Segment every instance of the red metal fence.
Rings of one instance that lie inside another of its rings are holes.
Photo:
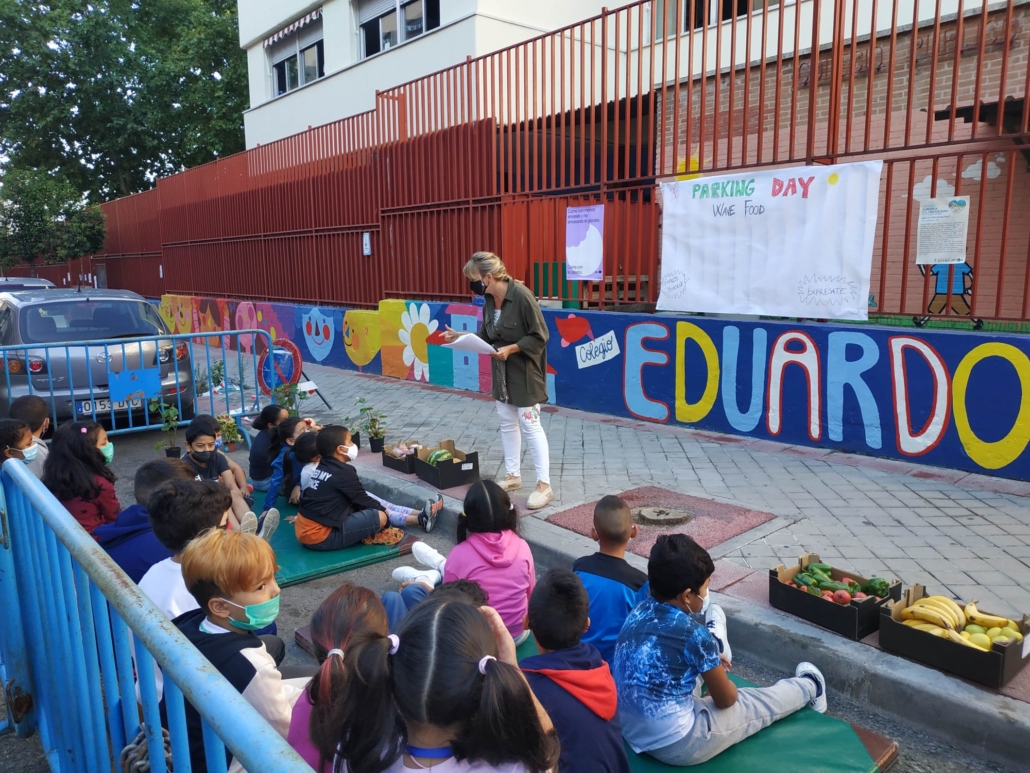
[[[1030,69],[1030,3],[952,0],[831,0],[718,2],[638,2],[377,94],[377,109],[158,181],[156,190],[108,203],[109,240],[94,266],[105,265],[108,282],[155,295],[161,291],[369,306],[384,297],[459,298],[466,294],[459,267],[474,249],[492,249],[543,298],[575,299],[601,308],[654,303],[658,294],[661,215],[654,191],[658,180],[779,165],[835,163],[874,157],[885,159],[870,303],[871,313],[1025,320],[1030,292],[1030,172]],[[932,300],[934,277],[921,274],[914,261],[918,200],[953,193],[972,195],[968,262],[973,271],[971,296]],[[606,203],[604,282],[564,282],[564,218],[567,205]],[[370,233],[371,256],[361,251],[364,232]]]

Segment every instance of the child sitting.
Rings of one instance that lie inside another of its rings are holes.
[[[520,664],[530,686],[554,723],[562,747],[558,770],[562,773],[577,771],[629,773],[629,765],[623,742],[621,728],[616,718],[617,694],[609,666],[593,644],[581,642],[581,635],[593,625],[588,613],[590,602],[582,583],[574,573],[565,569],[551,569],[537,584],[530,599],[525,627],[532,632],[540,654],[524,659]]]
[[[49,452],[49,446],[41,439],[50,426],[49,408],[47,402],[41,397],[37,395],[24,395],[15,399],[10,403],[9,412],[9,418],[24,422],[30,429],[37,450],[32,459],[27,461],[29,468],[38,478],[42,478],[44,465]]]
[[[0,423],[0,442],[3,448],[3,455],[0,461],[5,461],[9,459],[19,459],[31,470],[38,453],[30,427],[22,421],[14,419],[2,419]]]
[[[316,442],[316,449],[321,458],[308,488],[303,494],[295,524],[297,540],[307,548],[322,551],[343,549],[373,536],[389,524],[398,527],[419,525],[426,532],[432,531],[442,499],[435,503],[427,501],[421,512],[392,505],[390,514],[380,509],[381,503],[366,492],[355,470],[348,462],[357,456],[357,446],[353,445],[350,432],[346,427],[330,425],[320,429]]]
[[[450,594],[460,598],[477,607],[488,605],[488,597],[480,585],[475,581],[463,579],[441,584],[434,587],[423,579],[417,579],[403,583],[399,592],[393,591],[384,592],[381,597],[388,619],[390,633],[395,633],[407,612],[430,596],[438,597]]]
[[[268,491],[272,476],[274,471],[269,457],[270,441],[270,430],[288,417],[290,412],[278,405],[273,404],[264,407],[259,416],[253,421],[253,428],[258,431],[251,444],[249,456],[249,474],[254,489],[258,491]]]
[[[284,679],[262,641],[253,632],[274,622],[279,612],[279,589],[274,576],[278,569],[273,551],[267,542],[251,534],[214,529],[189,543],[181,557],[182,577],[199,608],[175,618],[174,623],[184,635],[285,739],[288,732],[293,705],[301,693],[302,684]],[[187,700],[186,721],[192,767],[195,771],[207,770],[200,716]],[[230,773],[243,770],[235,758],[229,768]]]
[[[318,432],[311,431],[301,434],[294,443],[293,454],[297,462],[302,466],[299,478],[299,484],[302,492],[309,488],[311,483],[313,474],[322,458],[317,449],[317,440]]]
[[[401,567],[393,571],[393,578],[400,582],[417,581],[435,584],[441,576],[444,582],[465,579],[476,580],[488,594],[490,606],[498,611],[516,642],[520,644],[528,638],[530,632],[523,630],[523,621],[535,581],[535,566],[529,546],[520,536],[519,516],[507,493],[494,481],[480,481],[471,486],[464,499],[464,511],[458,519],[457,544],[446,557],[424,542],[416,542],[412,547],[412,556],[430,571],[413,567]]]
[[[136,504],[129,506],[119,514],[115,522],[100,526],[94,531],[94,536],[111,557],[135,583],[139,583],[148,570],[155,564],[172,556],[174,552],[163,545],[154,533],[146,507],[150,496],[161,484],[174,479],[192,480],[194,476],[193,468],[184,461],[176,459],[154,459],[140,466],[134,477],[134,493]]]
[[[311,432],[311,427],[305,419],[290,416],[269,431],[270,446],[269,457],[273,472],[265,498],[264,511],[269,513],[278,503],[278,498],[285,493],[291,504],[297,504],[301,498],[300,477],[301,466],[293,452],[296,441],[303,435]]]
[[[820,712],[826,711],[826,689],[823,675],[812,663],[799,663],[795,678],[785,679],[768,688],[738,688],[728,679],[714,635],[692,617],[709,607],[708,585],[715,566],[709,554],[687,535],[673,534],[659,536],[651,552],[648,567],[650,594],[629,615],[617,641],[613,672],[618,689],[619,716],[625,739],[634,751],[647,753],[668,765],[680,766],[700,764],[782,718],[808,705]],[[698,675],[708,687],[708,696],[701,698],[693,695]]]
[[[230,520],[230,528],[251,533],[257,531],[259,526],[257,518],[252,512],[234,478],[225,456],[216,451],[216,442],[217,420],[202,414],[192,421],[185,431],[187,452],[183,457],[194,469],[198,481],[214,481],[220,483],[230,492],[232,516]],[[260,537],[270,539],[279,523],[279,514],[276,510],[267,514],[261,527]]]
[[[43,483],[91,536],[101,524],[114,522],[121,509],[114,488],[115,476],[108,466],[114,456],[114,447],[103,427],[91,421],[82,421],[63,425],[56,431],[44,469]]]
[[[606,662],[611,663],[618,635],[628,614],[646,594],[647,575],[626,563],[625,554],[629,540],[636,537],[637,529],[628,506],[623,500],[615,496],[604,496],[595,507],[591,536],[599,545],[599,552],[577,559],[571,567],[581,580],[590,600],[590,628],[581,639],[597,647]]]
[[[352,678],[366,654],[366,647],[382,641],[388,634],[386,612],[374,592],[366,588],[345,583],[337,589],[318,607],[311,621],[311,639],[314,654],[320,665],[318,671],[294,705],[287,740],[306,762],[319,773],[331,773],[340,738],[351,738],[351,722],[369,707],[381,707],[384,702],[382,694],[369,694],[369,683]],[[356,743],[348,743],[354,758],[363,757],[367,749],[379,748],[376,739],[357,739]]]
[[[393,701],[364,704],[342,700],[356,720],[335,737],[348,770],[383,770],[387,773],[407,773],[413,769],[433,768],[434,773],[541,773],[555,769],[560,751],[550,718],[534,696],[515,661],[515,645],[498,613],[489,607],[476,608],[465,601],[448,595],[422,603],[406,616],[397,634],[369,642],[355,664],[352,683],[363,682],[372,696],[388,691]],[[365,741],[360,754],[352,748],[353,738]],[[403,722],[404,731],[398,739],[397,714]]]

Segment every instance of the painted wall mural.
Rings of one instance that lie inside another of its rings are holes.
[[[1030,480],[1030,341],[1020,336],[965,332],[912,331],[885,327],[735,321],[698,317],[544,310],[551,336],[547,380],[551,403],[579,409],[809,446],[816,446]],[[377,310],[353,310],[164,296],[158,308],[171,329],[183,333],[256,327],[293,339],[307,362],[486,393],[491,389],[490,359],[440,347],[445,324],[459,331],[475,331],[482,321],[479,305],[383,300]]]

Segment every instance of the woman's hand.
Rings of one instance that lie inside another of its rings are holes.
[[[445,330],[443,333],[444,342],[448,343],[452,343],[462,336],[468,333],[462,333],[454,330],[448,326],[445,325]]]
[[[502,361],[506,361],[510,355],[517,353],[521,351],[517,344],[511,344],[499,348],[495,353],[491,355],[494,358]]]
[[[497,611],[490,606],[483,606],[478,608],[489,624],[498,648],[498,661],[517,667],[516,647],[512,637]]]

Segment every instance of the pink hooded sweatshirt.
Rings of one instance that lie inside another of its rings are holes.
[[[519,636],[523,631],[523,619],[528,609],[528,601],[535,584],[535,571],[533,559],[528,543],[509,529],[501,532],[469,533],[467,539],[453,548],[447,558],[443,581],[448,582],[459,579],[467,579],[477,582],[487,594],[490,606],[496,609],[513,637]]]

